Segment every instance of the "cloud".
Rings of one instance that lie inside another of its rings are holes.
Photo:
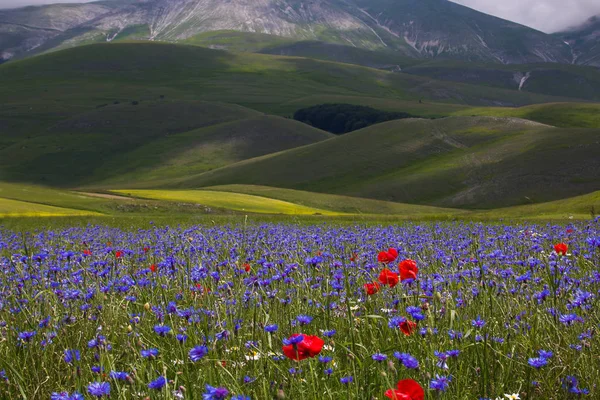
[[[535,28],[544,32],[550,33],[558,31],[574,26],[578,26],[594,15],[600,15],[600,0],[450,0],[456,3],[467,6],[482,12],[512,21]]]

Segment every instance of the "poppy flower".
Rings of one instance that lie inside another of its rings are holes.
[[[153,264],[150,266],[150,270],[153,272],[156,272],[157,268],[155,264]]]
[[[123,257],[124,253],[125,252],[118,250],[120,251],[116,251],[115,254],[116,258],[120,258]]]
[[[380,289],[380,287],[379,283],[375,282],[371,283],[367,283],[363,286],[368,296],[373,295],[377,293]]]
[[[244,267],[245,272],[250,272],[251,269],[250,264],[246,263],[243,265]]]
[[[415,381],[411,379],[405,379],[398,381],[396,389],[390,389],[385,392],[385,396],[393,400],[424,400],[424,389]]]
[[[414,322],[409,320],[405,320],[398,325],[400,329],[406,336],[410,336],[416,328],[417,326],[418,325]]]
[[[385,285],[389,285],[392,288],[398,284],[399,280],[398,274],[397,274],[386,268],[386,269],[382,270],[382,271],[379,276],[379,282],[380,282]]]
[[[146,254],[149,250],[149,247],[144,247],[143,250]]]
[[[92,254],[91,250],[87,249],[86,248],[83,252],[84,255],[87,256],[91,256]]]
[[[385,251],[380,252],[377,257],[379,262],[384,263],[386,264],[394,261],[398,256],[398,252],[397,250],[393,248],[389,248],[387,252]]]
[[[419,269],[418,269],[415,261],[410,259],[405,259],[399,263],[399,268],[400,278],[402,282],[408,279],[416,279]]]
[[[568,245],[564,243],[559,243],[554,245],[554,249],[557,254],[561,255],[566,255],[566,254],[568,250]]]
[[[299,361],[311,357],[317,356],[321,351],[325,342],[317,336],[298,334],[294,334],[284,341],[284,345],[282,349],[285,356],[293,360]]]

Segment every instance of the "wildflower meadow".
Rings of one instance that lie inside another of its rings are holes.
[[[32,230],[27,233],[0,228],[0,399],[200,399],[204,400],[289,399],[384,399],[407,400],[436,399],[600,399],[599,303],[600,289],[600,220],[561,224],[405,223],[391,226],[297,225],[282,223],[220,226],[162,227],[151,224],[128,229],[98,226]]]

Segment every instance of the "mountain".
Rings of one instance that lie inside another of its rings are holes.
[[[559,33],[555,35],[563,40],[571,47],[573,56],[573,62],[578,64],[596,66],[600,67],[600,16],[596,16],[591,18],[579,27],[576,27],[564,32]]]
[[[183,41],[204,32],[228,30],[269,34],[301,41],[316,40],[367,49],[383,49],[414,58],[446,58],[473,61],[491,61],[505,63],[557,62],[568,63],[572,61],[571,49],[561,38],[543,33],[521,25],[484,14],[446,0],[322,0],[318,1],[286,0],[107,0],[94,3],[44,6],[0,11],[0,55],[5,60],[51,49],[70,47],[85,43],[130,39],[139,39],[163,41]]]

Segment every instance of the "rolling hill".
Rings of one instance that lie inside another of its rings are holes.
[[[489,208],[553,200],[590,192],[599,189],[600,160],[593,155],[600,151],[599,130],[556,128],[524,120],[487,117],[454,117],[440,120],[399,120],[376,125],[319,143],[245,161],[195,176],[172,182],[172,187],[197,187],[230,184],[262,185],[371,198],[382,200],[450,207],[470,207]]]
[[[109,179],[135,181],[139,179],[166,179],[183,174],[201,172],[245,159],[312,143],[330,138],[329,134],[292,120],[271,116],[265,116],[259,112],[234,105],[196,101],[157,101],[152,102],[111,104],[79,114],[38,130],[30,131],[27,136],[2,134],[4,145],[0,150],[0,178],[7,181],[25,181],[56,185],[77,185]]]

